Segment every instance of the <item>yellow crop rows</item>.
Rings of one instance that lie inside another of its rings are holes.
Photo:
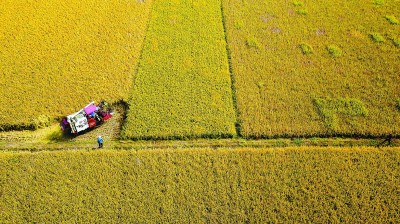
[[[400,133],[400,110],[396,107],[400,94],[400,50],[398,42],[400,35],[400,26],[396,23],[400,17],[399,0],[372,1],[366,0],[347,1],[343,0],[311,0],[281,1],[271,0],[261,1],[223,0],[224,12],[236,90],[238,107],[240,114],[241,134],[247,137],[341,135],[384,135],[390,133]],[[349,98],[369,113],[351,114],[352,104],[346,104]],[[342,108],[326,107],[321,111],[318,99],[329,99],[333,107],[336,102]],[[330,114],[328,120],[325,114]]]
[[[278,222],[301,223],[324,223],[333,222],[356,223],[396,223],[400,218],[398,207],[400,179],[400,148],[381,149],[369,148],[316,148],[298,147],[279,149],[215,149],[119,151],[70,151],[27,153],[12,153],[0,152],[0,201],[1,215],[0,222],[9,223],[58,223],[62,222],[83,223],[224,223],[263,223]]]
[[[400,75],[400,9],[398,0],[327,0],[264,1],[222,0],[142,0],[70,0],[66,1],[4,0],[0,6],[0,130],[35,127],[55,118],[74,112],[90,101],[103,99],[114,102],[122,99],[129,103],[129,111],[122,132],[122,138],[143,139],[202,137],[230,137],[236,135],[235,122],[242,137],[310,136],[353,135],[374,136],[400,133]]]
[[[28,127],[32,125],[33,120],[40,116],[57,117],[69,114],[85,105],[90,101],[103,99],[111,101],[115,101],[128,98],[131,88],[132,78],[136,68],[152,3],[152,0],[141,1],[133,0],[70,0],[66,1],[56,0],[37,1],[29,0],[3,0],[0,5],[0,125],[3,129]]]
[[[215,137],[235,135],[235,114],[232,101],[231,84],[221,12],[221,2],[217,0],[173,0],[169,1],[161,0],[156,0],[153,7],[152,16],[146,38],[137,76],[135,79],[126,122],[121,135],[125,138],[141,139],[154,138]]]

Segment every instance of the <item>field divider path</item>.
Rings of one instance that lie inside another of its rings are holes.
[[[150,150],[161,149],[174,150],[200,148],[211,148],[217,150],[224,148],[229,148],[233,150],[244,147],[259,148],[275,148],[283,149],[289,147],[318,147],[322,148],[329,147],[335,147],[339,148],[346,147],[377,147],[380,143],[380,149],[384,150],[396,147],[400,147],[400,139],[397,138],[392,140],[391,143],[381,144],[385,140],[383,138],[375,139],[332,138],[317,138],[291,139],[287,138],[273,139],[261,139],[257,140],[239,139],[203,139],[181,140],[161,140],[153,141],[145,140],[141,141],[121,140],[107,140],[104,145],[104,149],[109,150]],[[25,140],[21,138],[12,140],[7,140],[0,135],[0,152],[26,152],[39,153],[45,151],[79,151],[98,150],[96,140],[81,139],[76,141],[60,141],[47,143],[30,139]]]
[[[236,134],[241,137],[241,128],[240,113],[237,102],[236,85],[234,71],[231,59],[231,52],[229,46],[227,30],[226,24],[226,20],[224,12],[223,1],[221,0],[220,2],[221,14],[222,22],[224,30],[224,34],[226,45],[226,51],[229,68],[229,70],[231,81],[232,97],[233,105],[236,115],[236,120],[235,124]]]

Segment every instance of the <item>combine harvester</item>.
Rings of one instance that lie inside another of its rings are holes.
[[[60,123],[61,128],[65,134],[69,132],[73,134],[77,135],[83,132],[94,128],[99,125],[100,125],[113,116],[113,113],[111,108],[106,109],[107,102],[102,101],[96,106],[94,100],[85,107],[79,111],[73,114],[69,115],[62,119]]]

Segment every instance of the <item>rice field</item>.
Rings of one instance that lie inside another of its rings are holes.
[[[237,98],[242,136],[255,138],[281,136],[318,136],[347,135],[351,136],[386,135],[390,133],[400,133],[400,112],[396,106],[400,94],[400,49],[396,43],[400,35],[400,27],[397,23],[400,16],[399,0],[373,1],[358,0],[354,1],[332,0],[327,1],[317,0],[285,1],[223,0],[223,8],[226,24],[228,43]]]
[[[80,0],[61,1],[57,0],[36,1],[26,0],[3,0],[0,5],[0,130],[30,128],[34,126],[35,121],[43,117],[52,119],[72,113],[86,105],[92,100],[99,101],[103,99],[113,102],[129,98],[132,81],[140,54],[151,8],[152,0],[141,1],[115,0],[110,1]]]
[[[236,135],[235,126],[236,121],[232,98],[231,83],[221,11],[221,2],[217,0],[180,0],[164,1],[160,0],[154,2],[151,19],[145,41],[142,55],[129,102],[129,110],[126,121],[122,131],[122,138],[141,139],[159,139],[197,137],[228,137]]]
[[[357,136],[375,136],[400,135],[400,108],[400,47],[400,9],[398,0],[357,0],[349,2],[342,0],[265,1],[245,0],[166,0],[58,1],[5,0],[0,7],[0,130],[32,129],[74,112],[93,100],[120,101],[129,103],[129,111],[123,124],[120,137],[124,139],[169,139],[242,137],[247,138]]]
[[[3,0],[0,7],[0,223],[277,223],[326,223],[333,222],[356,223],[396,223],[400,218],[400,155],[399,140],[395,138],[388,148],[362,147],[358,145],[378,146],[389,133],[398,138],[400,131],[400,0],[394,0],[286,0],[282,1],[230,0],[71,0],[64,1]],[[73,139],[63,135],[53,120],[74,112],[91,101],[101,99],[111,102],[121,101],[130,105],[124,121],[125,110],[99,129]],[[106,150],[94,150],[96,135],[104,135]],[[381,136],[366,139],[317,138],[318,136]],[[50,126],[36,131],[3,131]],[[174,141],[157,141],[161,139],[174,139]]]
[[[225,223],[267,223],[271,222],[322,223],[333,222],[356,223],[396,223],[400,218],[398,203],[400,199],[400,169],[400,148],[379,149],[373,148],[294,147],[273,149],[254,149],[248,148],[236,149],[144,150],[103,150],[99,151],[88,150],[28,153],[22,152],[0,152],[0,223],[58,223],[62,222],[85,223],[142,223],[188,222]]]

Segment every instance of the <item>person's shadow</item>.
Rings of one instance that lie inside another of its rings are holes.
[[[392,144],[393,135],[391,134],[389,134],[385,139],[383,142],[379,143],[376,147],[380,148],[380,147],[385,145],[386,146],[391,146]],[[387,143],[386,145],[384,144]]]

